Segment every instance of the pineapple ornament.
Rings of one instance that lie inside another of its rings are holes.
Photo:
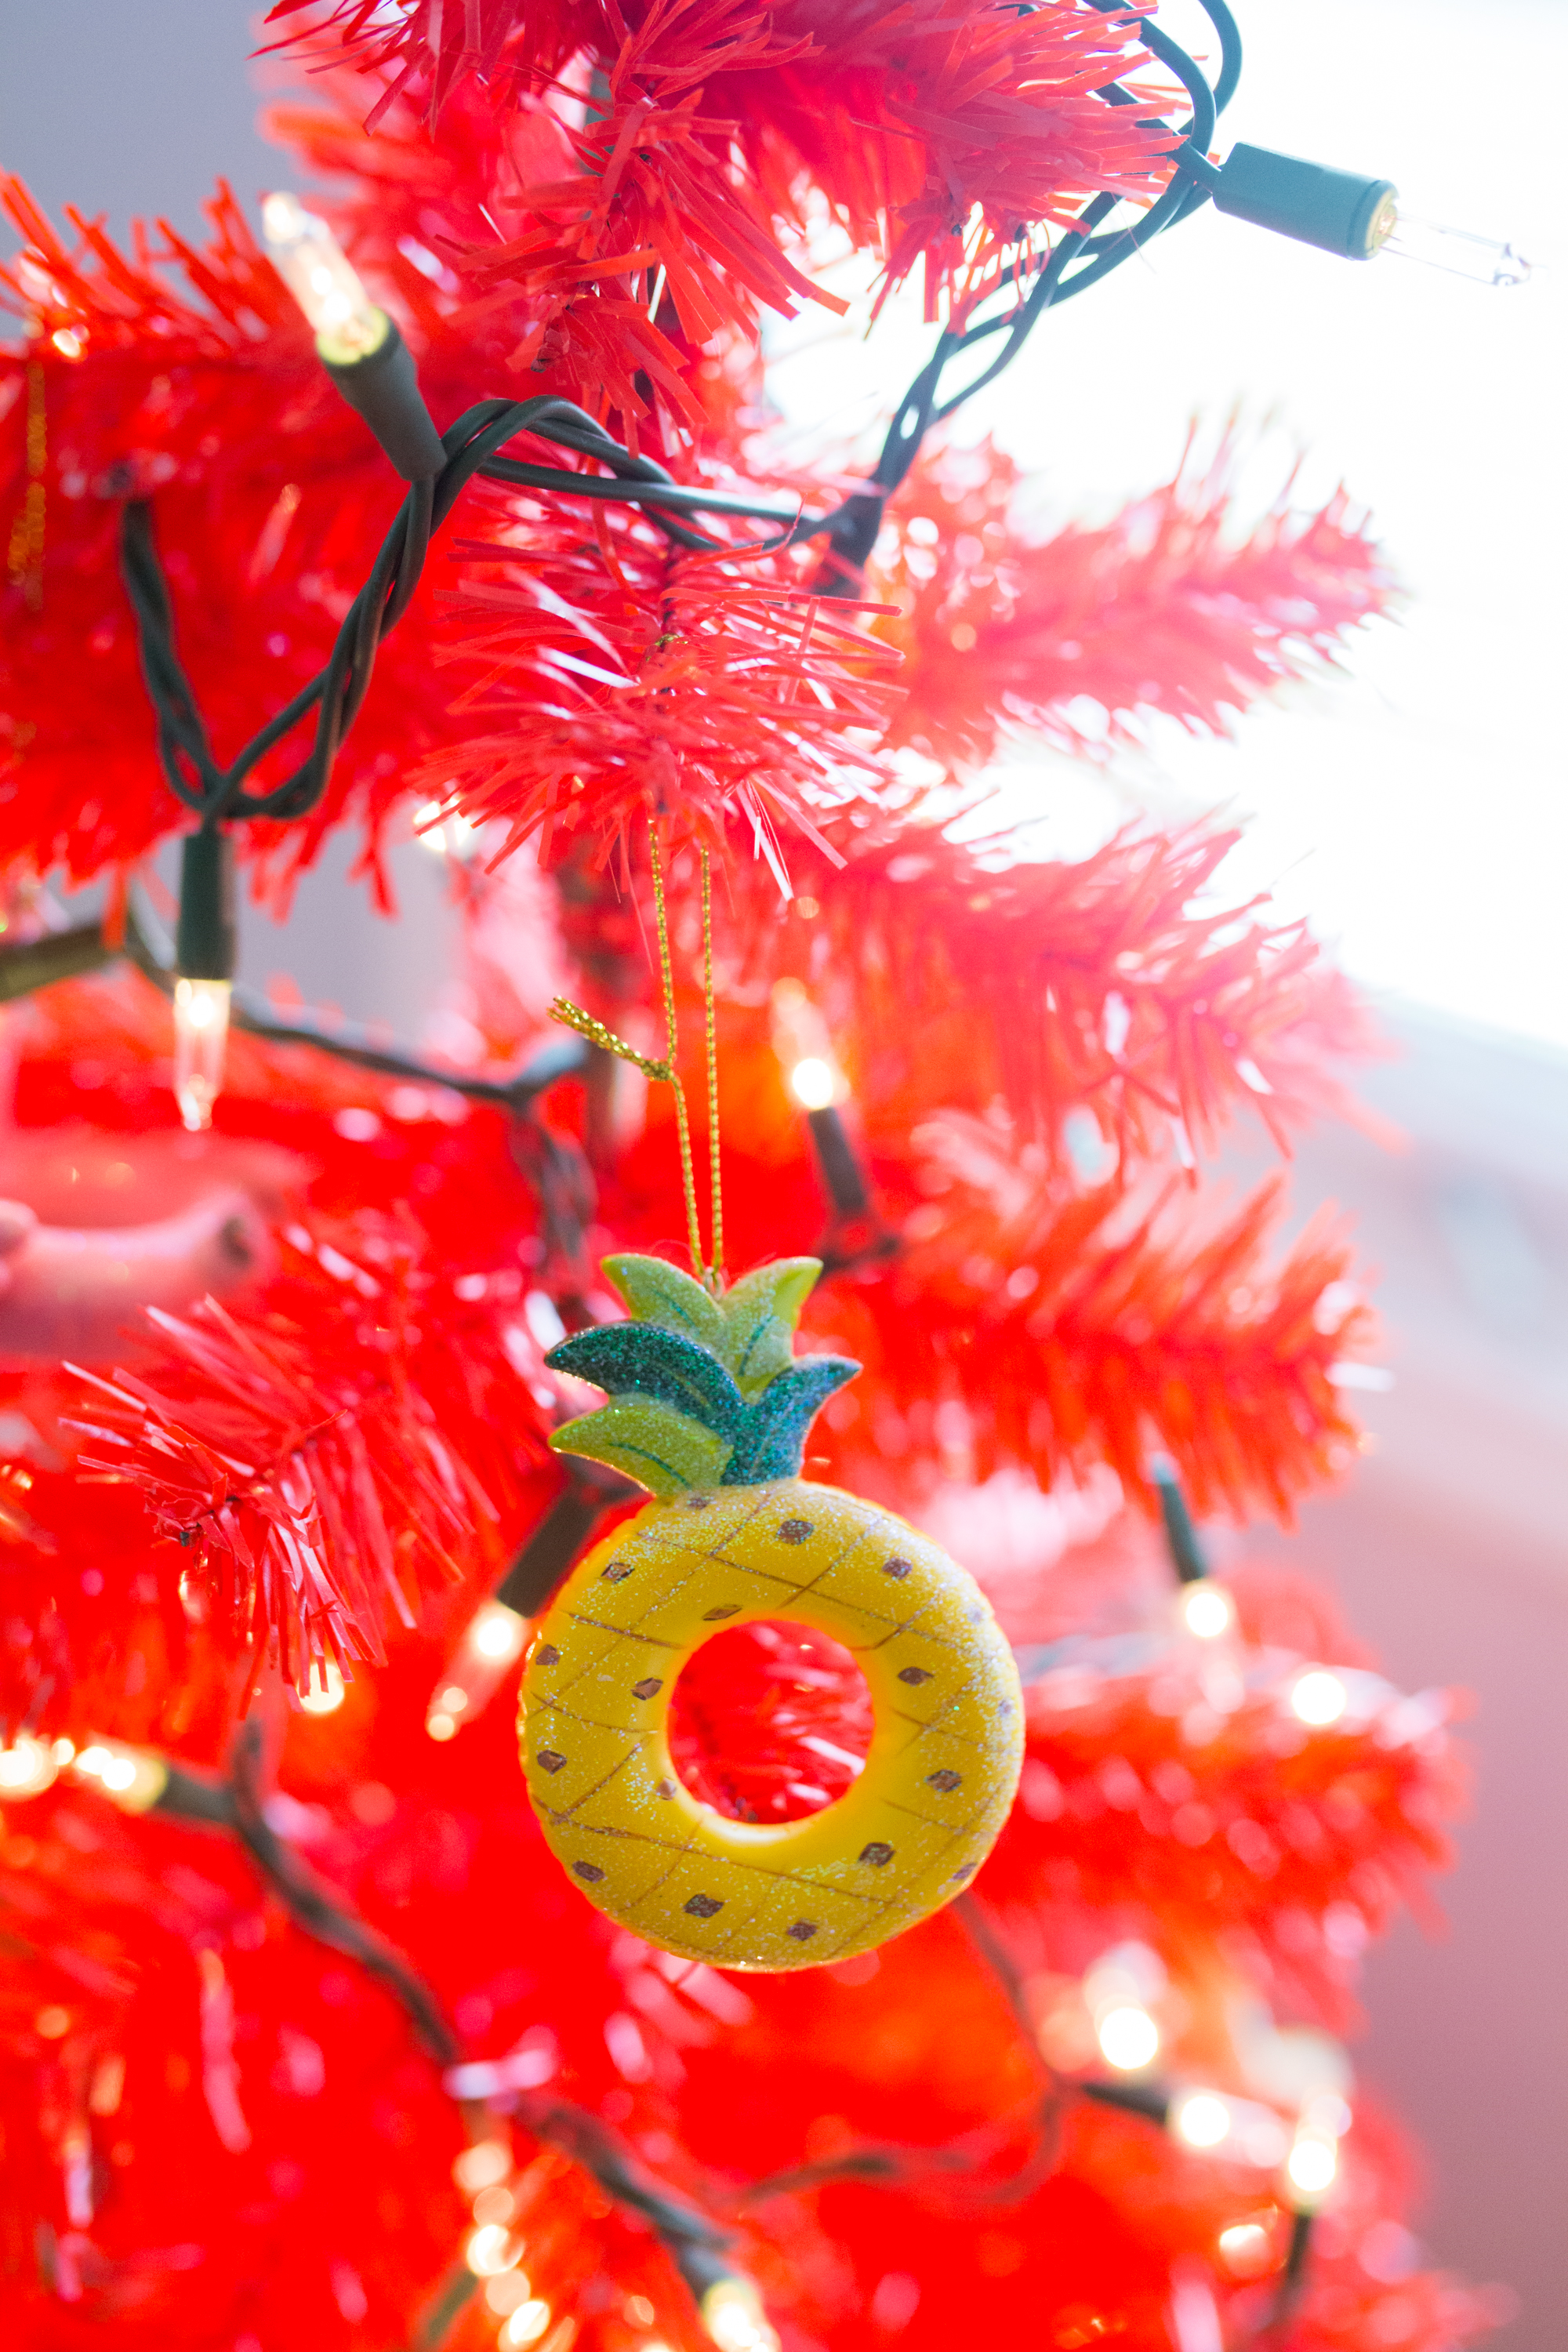
[[[795,1321],[822,1267],[815,1258],[780,1260],[723,1286],[710,1020],[709,1134],[715,1160],[713,1264],[701,1282],[655,1258],[623,1254],[603,1263],[630,1319],[576,1333],[552,1350],[549,1365],[604,1389],[607,1403],[556,1430],[552,1446],[609,1465],[647,1487],[652,1500],[579,1562],[539,1623],[524,1668],[520,1727],[528,1790],[549,1845],[596,1906],[667,1951],[729,1969],[783,1971],[847,1958],[899,1934],[961,1893],[986,1856],[1010,1809],[1023,1759],[1022,1702],[1013,1655],[976,1584],[941,1548],[881,1507],[800,1476],[805,1437],[820,1405],[860,1368],[843,1359],[794,1356]],[[687,1790],[671,1759],[667,1728],[675,1685],[694,1651],[721,1630],[783,1617],[821,1631],[850,1651],[869,1689],[875,1727],[862,1774],[837,1801],[808,1818],[761,1824],[730,1819]],[[701,1265],[685,1106],[676,1073],[673,998],[657,839],[652,859],[670,1048],[664,1063],[646,1060],[574,1006],[558,1004],[557,1016],[674,1087],[694,1265]],[[703,858],[704,935],[711,971],[707,856]]]

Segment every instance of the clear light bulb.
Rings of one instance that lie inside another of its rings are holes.
[[[1304,2130],[1298,2136],[1288,2160],[1287,2169],[1294,2190],[1304,2200],[1321,2199],[1331,2185],[1338,2172],[1337,2143],[1329,2134],[1313,2130]]]
[[[827,1027],[802,982],[790,977],[776,982],[772,993],[773,1044],[795,1099],[808,1112],[830,1108],[843,1091]]]
[[[340,365],[365,356],[377,348],[388,333],[387,315],[374,305],[327,224],[303,207],[292,194],[279,191],[266,197],[262,208],[263,232],[270,257],[316,334],[322,357]]]
[[[1144,2009],[1128,2004],[1109,2009],[1096,2019],[1096,2032],[1102,2055],[1109,2064],[1122,2072],[1140,2072],[1152,2063],[1160,2048],[1160,2033],[1154,2019]]]
[[[836,1075],[829,1062],[818,1056],[805,1056],[795,1065],[789,1073],[789,1086],[798,1102],[807,1110],[826,1109],[833,1104],[837,1088]]]
[[[110,1741],[94,1740],[75,1756],[72,1768],[78,1777],[95,1781],[123,1812],[144,1813],[162,1797],[169,1780],[168,1767],[156,1756]]]
[[[334,1661],[315,1661],[305,1692],[300,1696],[300,1706],[306,1714],[319,1717],[333,1713],[342,1705],[345,1694],[344,1679]]]
[[[175,1041],[174,1088],[184,1128],[190,1132],[201,1132],[210,1126],[213,1107],[222,1088],[233,985],[226,980],[180,978],[175,981],[174,1007]]]
[[[51,1745],[26,1734],[20,1734],[9,1746],[0,1748],[0,1798],[24,1798],[41,1793],[50,1786],[57,1776],[58,1765]]]
[[[459,1728],[478,1718],[526,1646],[531,1621],[506,1604],[494,1599],[484,1603],[468,1623],[457,1652],[445,1669],[427,1706],[426,1724],[427,1735],[439,1742],[452,1738]]]
[[[468,2268],[476,2276],[488,2278],[515,2268],[522,2252],[522,2241],[499,2222],[484,2223],[471,2233],[465,2250],[465,2258]]]
[[[779,2352],[779,2337],[765,2316],[759,2293],[751,2281],[733,2277],[718,2280],[701,2297],[700,2315],[707,2332],[722,2352]]]
[[[1193,1635],[1205,1640],[1217,1638],[1230,1630],[1235,1621],[1234,1602],[1223,1587],[1206,1578],[1193,1579],[1182,1588],[1178,1604],[1183,1622]]]
[[[1341,1678],[1326,1669],[1313,1668],[1300,1676],[1291,1688],[1290,1706],[1300,1721],[1314,1727],[1325,1727],[1336,1722],[1345,1712],[1349,1703],[1349,1695]]]
[[[1510,244],[1446,226],[1405,213],[1392,197],[1371,232],[1373,250],[1396,255],[1486,286],[1507,287],[1523,284],[1531,274],[1531,264]]]
[[[1171,2114],[1171,2126],[1178,2138],[1193,2148],[1205,2150],[1218,2147],[1230,2136],[1232,2118],[1229,2105],[1220,2095],[1206,2091],[1194,2091],[1177,2100]]]
[[[500,2332],[500,2343],[508,2348],[531,2345],[545,2334],[552,2318],[551,2306],[542,2299],[533,2298],[512,2313]]]

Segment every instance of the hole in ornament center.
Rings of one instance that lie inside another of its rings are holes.
[[[862,1769],[874,1727],[869,1687],[849,1652],[823,1633],[796,1621],[769,1619],[723,1632],[708,1640],[688,1661],[672,1695],[668,1721],[670,1758],[688,1791],[729,1819],[766,1824],[803,1819],[820,1812],[847,1790]]]

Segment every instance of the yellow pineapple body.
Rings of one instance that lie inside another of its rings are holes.
[[[1007,1816],[1022,1763],[1022,1701],[1012,1654],[976,1585],[940,1548],[884,1509],[839,1490],[791,1478],[691,1490],[648,1505],[579,1563],[541,1622],[525,1666],[521,1699],[522,1755],[530,1794],[552,1849],[598,1907],[636,1933],[672,1952],[729,1969],[783,1971],[844,1958],[879,1944],[951,1900],[972,1879]],[[694,1798],[677,1777],[666,1733],[673,1685],[691,1652],[721,1630],[761,1619],[792,1619],[819,1629],[851,1651],[871,1692],[875,1728],[863,1775],[837,1801],[807,1819],[767,1825],[736,1822]]]

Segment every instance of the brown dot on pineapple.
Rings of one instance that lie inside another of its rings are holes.
[[[605,1874],[602,1867],[587,1861],[576,1861],[571,1866],[574,1874],[586,1883],[596,1883],[603,1880]]]
[[[907,1559],[900,1557],[894,1557],[884,1563],[884,1572],[896,1579],[902,1579],[908,1576],[911,1571],[912,1563]]]
[[[685,1913],[699,1918],[707,1919],[716,1915],[723,1906],[723,1899],[699,1893],[690,1897],[683,1906]]]
[[[718,1622],[732,1617],[740,1612],[741,1604],[721,1604],[704,1612],[703,1622]]]
[[[961,1785],[961,1776],[957,1771],[948,1769],[942,1769],[928,1776],[928,1784],[943,1793],[950,1793]]]
[[[963,1864],[952,1874],[952,1881],[958,1883],[967,1880],[973,1873],[977,1865],[973,1861]]]
[[[818,1931],[817,1923],[799,1919],[785,1930],[786,1934],[792,1938],[801,1942],[808,1940]]]
[[[898,1678],[906,1685],[918,1685],[931,1678],[931,1672],[912,1665],[900,1670]]]
[[[711,1497],[704,1494],[691,1493],[683,1497],[683,1507],[689,1510],[700,1512],[710,1507]]]
[[[544,1643],[535,1653],[534,1664],[542,1667],[552,1666],[559,1662],[561,1653],[553,1644]]]
[[[893,1859],[895,1851],[892,1845],[879,1841],[872,1841],[862,1849],[858,1857],[859,1861],[879,1867],[884,1866]]]
[[[602,1572],[602,1580],[616,1582],[623,1580],[633,1572],[633,1562],[617,1559],[608,1563]]]
[[[632,1685],[632,1695],[641,1700],[649,1699],[658,1694],[662,1687],[662,1678],[649,1676],[642,1679]]]
[[[778,1539],[789,1545],[798,1545],[807,1540],[813,1533],[813,1523],[800,1518],[790,1518],[780,1524],[776,1530]]]
[[[676,1787],[674,1781],[665,1777],[655,1783],[655,1792],[658,1797],[666,1801],[673,1799],[676,1793]]]
[[[563,1768],[567,1760],[563,1754],[549,1748],[543,1748],[537,1752],[536,1759],[539,1767],[552,1775]]]

